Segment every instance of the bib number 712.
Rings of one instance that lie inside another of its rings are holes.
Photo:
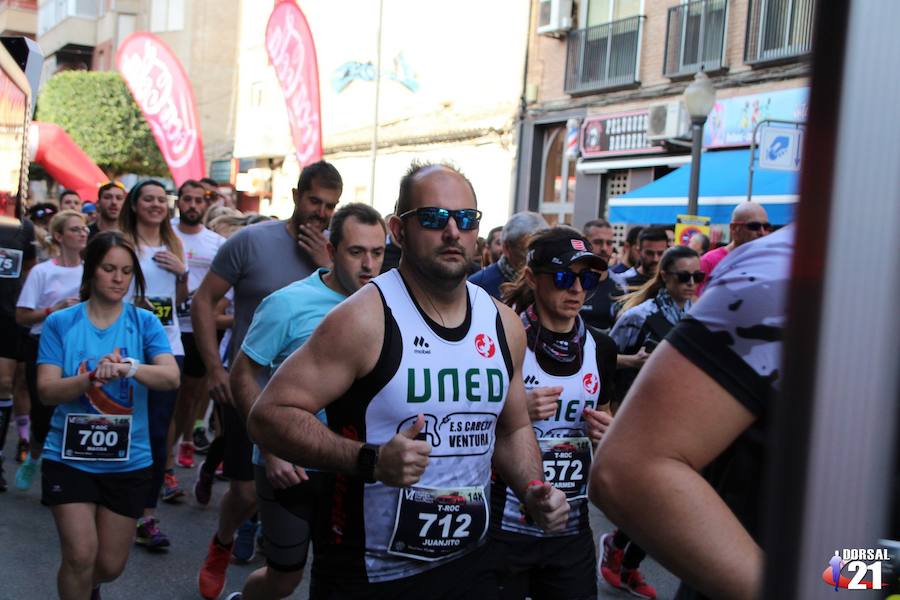
[[[419,512],[418,518],[424,522],[419,532],[420,538],[429,538],[429,532],[432,526],[436,523],[441,529],[441,533],[440,537],[445,538],[451,537],[456,538],[463,538],[469,536],[469,527],[472,521],[472,517],[468,514],[446,514],[439,519],[437,514]],[[455,523],[456,527],[451,534],[451,529]]]

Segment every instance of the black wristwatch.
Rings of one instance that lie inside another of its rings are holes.
[[[363,444],[359,451],[357,459],[357,474],[367,483],[375,483],[376,481],[374,474],[375,467],[378,461],[380,447],[372,444]]]

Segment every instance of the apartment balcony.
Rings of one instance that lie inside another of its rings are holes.
[[[752,65],[773,62],[783,62],[797,59],[812,53],[812,36],[817,0],[750,0],[745,48],[745,62]]]
[[[0,0],[0,34],[5,35],[17,35],[22,34],[33,38],[37,30],[37,5],[36,0]]]
[[[564,89],[567,94],[582,94],[632,86],[639,83],[638,70],[641,38],[644,16],[637,16],[581,29],[570,33],[567,40],[567,55],[565,85]]]
[[[670,8],[668,15],[665,51],[664,76],[672,78],[689,76],[701,70],[712,72],[722,70],[725,66],[724,61],[725,37],[727,18],[727,0],[699,0]]]

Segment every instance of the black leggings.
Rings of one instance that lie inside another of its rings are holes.
[[[220,432],[213,440],[208,448],[205,460],[201,466],[206,473],[214,475],[218,465],[222,463],[225,453],[225,439],[223,433],[222,417],[219,404],[215,401],[214,406],[213,416],[218,422]]]
[[[56,406],[46,406],[40,401],[37,386],[37,360],[40,336],[23,335],[22,340],[22,350],[25,363],[25,371],[26,383],[31,400],[30,405],[30,418],[31,440],[32,447],[37,445],[42,447],[49,432],[51,421]]]
[[[613,539],[613,545],[619,549],[625,549],[625,553],[623,559],[622,567],[626,569],[636,569],[646,556],[646,552],[631,540],[621,529],[617,529]]]
[[[170,424],[173,416],[179,390],[174,390],[160,391],[148,390],[147,404],[148,408],[148,425],[153,463],[152,468],[152,484],[150,492],[145,504],[145,508],[155,509],[164,482],[165,468],[168,454],[167,439]],[[180,372],[183,366],[184,356],[175,356]]]

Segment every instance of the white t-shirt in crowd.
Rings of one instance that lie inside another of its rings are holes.
[[[193,293],[198,289],[210,266],[220,246],[225,242],[225,238],[204,227],[197,234],[188,234],[181,231],[176,224],[173,229],[182,242],[189,271],[188,282],[189,298],[178,306],[179,325],[182,332],[189,333],[193,332],[190,314],[190,303]]]
[[[159,252],[168,250],[166,245],[155,247],[141,246],[139,251],[140,257],[140,265],[146,284],[146,298],[153,306],[153,310],[162,323],[173,352],[174,356],[184,356],[184,351],[176,309],[176,298],[177,276],[173,273],[162,268],[153,260],[153,256]],[[134,293],[134,282],[125,301],[132,301]],[[149,310],[148,306],[140,306]]]
[[[52,259],[38,264],[31,269],[23,286],[18,299],[17,307],[32,309],[42,309],[47,308],[68,297],[78,297],[79,293],[83,270],[83,266],[67,267],[56,264],[56,260]],[[30,333],[34,335],[40,335],[43,327],[43,321],[31,326]]]

